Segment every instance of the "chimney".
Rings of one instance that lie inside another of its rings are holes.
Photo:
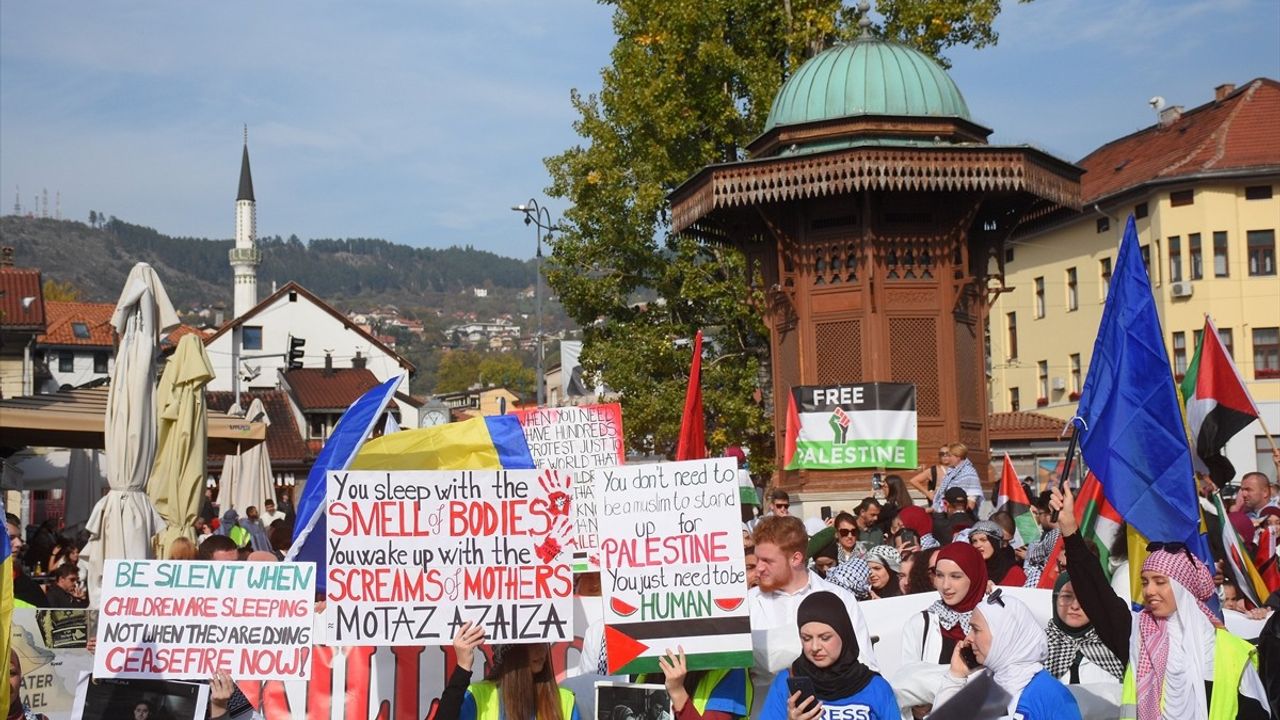
[[[333,360],[331,352],[326,352],[325,357],[323,375],[327,377],[334,374]]]
[[[1159,111],[1159,127],[1166,128],[1177,122],[1182,117],[1183,106],[1177,105],[1164,108]]]
[[[367,364],[367,359],[362,355],[360,351],[356,351],[355,355],[352,359],[352,367],[356,369],[365,369]]]
[[[1233,83],[1225,83],[1215,87],[1215,102],[1221,102],[1228,96],[1236,89],[1236,85]]]

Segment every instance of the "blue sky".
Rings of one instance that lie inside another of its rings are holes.
[[[576,143],[569,89],[596,90],[613,41],[608,7],[585,1],[373,2],[272,1],[32,3],[0,2],[0,208],[10,213],[18,185],[24,210],[47,187],[51,211],[59,190],[63,217],[85,220],[91,208],[171,234],[230,238],[243,122],[249,127],[260,235],[315,237],[377,237],[418,246],[465,244],[523,258],[533,254],[531,233],[508,208],[542,193],[549,181],[541,159]],[[1211,99],[1214,85],[1280,74],[1280,3],[1275,0],[1041,0],[1025,5],[1006,0],[996,48],[952,50],[953,74],[977,121],[995,129],[993,143],[1031,143],[1072,161],[1107,141],[1154,122],[1147,100],[1156,94],[1189,108]]]

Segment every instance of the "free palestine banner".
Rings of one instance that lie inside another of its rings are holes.
[[[786,469],[913,468],[917,466],[917,418],[915,385],[902,383],[859,383],[833,386],[793,386],[789,402],[785,453]]]

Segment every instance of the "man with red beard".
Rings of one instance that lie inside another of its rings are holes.
[[[878,668],[872,649],[871,637],[855,596],[845,590],[808,571],[806,553],[808,538],[803,522],[794,516],[770,516],[762,519],[754,532],[757,586],[750,589],[747,598],[750,613],[755,660],[752,676],[757,685],[767,686],[773,674],[790,665],[800,654],[801,649],[795,629],[799,604],[810,594],[820,591],[831,592],[841,599],[848,612],[860,649],[859,660],[873,670]],[[757,691],[756,698],[761,701],[766,693]]]

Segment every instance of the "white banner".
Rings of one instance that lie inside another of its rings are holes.
[[[346,471],[329,473],[327,492],[327,600],[324,620],[327,642],[333,645],[448,645],[464,621],[483,625],[489,643],[555,642],[572,638],[572,572],[569,563],[574,542],[573,478],[567,472],[548,470],[447,471]]]
[[[94,677],[174,679],[206,679],[216,671],[229,672],[235,679],[308,679],[310,670],[315,576],[314,563],[294,563],[135,560],[108,559],[104,569],[94,657]]]

